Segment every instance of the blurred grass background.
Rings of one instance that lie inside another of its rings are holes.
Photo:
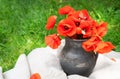
[[[1,65],[4,71],[5,71],[14,67],[16,61],[20,54],[25,53],[26,55],[29,54],[30,51],[36,48],[43,47],[45,47],[44,38],[47,35],[54,32],[55,31],[49,31],[51,32],[46,31],[45,26],[47,19],[49,16],[54,14],[57,15],[58,8],[59,8],[65,5],[69,5],[76,9],[76,10],[81,9],[87,9],[92,17],[97,20],[99,21],[102,20],[108,22],[109,25],[108,26],[109,30],[107,34],[104,38],[105,41],[109,41],[113,43],[116,47],[115,51],[120,51],[120,0],[77,0],[0,0],[0,67]]]

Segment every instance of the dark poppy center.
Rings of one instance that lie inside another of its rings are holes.
[[[69,29],[69,27],[65,26],[64,25],[64,29],[67,30]]]
[[[78,26],[80,25],[80,22],[75,22],[75,25]]]

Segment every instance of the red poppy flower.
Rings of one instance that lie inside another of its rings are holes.
[[[71,12],[73,13],[68,16],[69,17],[73,17],[79,20],[91,20],[91,18],[88,13],[87,10],[81,10],[77,11]]]
[[[92,36],[92,31],[90,27],[86,27],[88,28],[84,28],[84,29],[83,32],[84,30],[83,38],[88,38]]]
[[[76,34],[82,34],[82,29],[80,27],[80,22],[81,20],[74,17],[75,16],[71,16],[67,18],[71,19],[76,27]]]
[[[102,37],[106,34],[108,29],[107,28],[107,23],[105,22],[101,22],[99,26],[97,28],[97,34]]]
[[[46,28],[48,30],[52,29],[54,26],[55,25],[57,16],[53,15],[54,16],[50,16],[47,21]]]
[[[88,40],[84,42],[83,42],[82,46],[85,50],[89,52],[93,50],[97,47],[97,45],[101,40],[102,39],[97,36],[94,36],[92,37]]]
[[[107,42],[101,42],[103,41],[99,42],[95,50],[93,51],[96,52],[97,52],[102,54],[110,52],[111,50],[115,48],[116,47],[111,44],[113,43]]]
[[[58,12],[58,13],[62,15],[67,14],[68,14],[73,11],[75,10],[70,6],[68,5],[66,6],[65,6],[59,9]]]
[[[69,15],[68,17],[75,23],[76,27],[76,34],[83,34],[83,38],[87,38],[91,36],[92,34],[91,27],[91,23],[90,23],[92,19],[90,19],[90,17],[87,11],[88,10],[82,10],[80,11],[74,11],[73,14]]]
[[[68,14],[68,17],[72,17],[73,19],[80,20],[81,19],[79,15],[80,11],[76,11],[72,12],[69,16]]]
[[[61,40],[58,35],[54,34],[50,35],[45,37],[45,43],[49,46],[54,49],[57,48],[59,48],[57,47],[61,44]]]
[[[88,38],[92,36],[92,30],[91,21],[84,21],[82,20],[80,24],[80,28],[83,29],[81,30],[85,32],[83,33],[81,34],[83,34],[83,38]]]
[[[71,19],[74,23],[74,24],[76,27],[76,34],[82,34],[82,29],[80,27],[80,22],[81,20],[74,17],[75,16],[71,16],[67,18]]]
[[[88,11],[84,9],[80,11],[79,16],[82,20],[88,20],[92,18],[90,17]]]
[[[96,36],[97,34],[96,35],[97,31],[96,27],[100,26],[99,25],[98,22],[94,21],[96,20],[91,20],[91,24],[92,28],[91,27],[92,32],[92,36]]]
[[[57,28],[58,33],[63,36],[73,36],[76,32],[76,27],[74,23],[71,19],[67,18],[68,19],[61,20],[58,25]]]
[[[39,73],[37,73],[33,74],[30,78],[31,79],[41,79],[41,75],[40,77]]]

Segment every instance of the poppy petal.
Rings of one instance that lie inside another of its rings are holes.
[[[71,7],[72,6],[67,5],[63,7],[58,10],[58,13],[62,15],[67,14],[75,10]]]
[[[64,19],[60,21],[57,27],[57,30],[60,35],[65,36],[73,36],[76,32],[76,27],[74,23],[71,19],[67,18],[68,19]]]
[[[79,27],[77,27],[76,32],[78,34],[82,34],[83,32],[81,28]]]
[[[102,37],[106,34],[108,29],[107,28],[107,23],[105,22],[101,22],[99,26],[97,28],[97,34]]]
[[[57,16],[55,15],[53,15],[49,17],[47,21],[46,28],[48,30],[52,29],[54,26],[55,25]]]
[[[89,15],[88,11],[85,9],[84,9],[80,11],[79,15],[81,19],[86,20],[90,19],[91,17]]]
[[[98,36],[94,36],[92,37],[88,40],[84,42],[83,42],[82,46],[85,50],[89,52],[94,50],[97,46],[97,45],[101,40]]]
[[[61,44],[61,40],[57,34],[53,34],[45,37],[45,41],[46,45],[47,45],[54,49],[59,48],[57,47]]]
[[[115,48],[114,44],[113,46],[112,43],[108,42],[99,42],[95,50],[94,51],[102,54],[110,52],[111,50]]]
[[[41,75],[40,77],[39,73],[37,73],[33,74],[30,78],[31,79],[41,79]]]

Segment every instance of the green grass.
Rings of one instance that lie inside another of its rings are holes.
[[[20,54],[25,53],[26,55],[29,54],[30,51],[36,48],[43,47],[45,47],[44,38],[47,35],[54,32],[55,31],[51,31],[49,32],[45,30],[45,25],[46,21],[49,16],[54,14],[58,15],[57,12],[58,8],[59,8],[65,5],[70,5],[76,9],[76,10],[81,9],[87,9],[92,17],[97,20],[99,21],[102,20],[108,22],[109,26],[109,30],[107,34],[104,38],[105,41],[109,41],[113,43],[116,47],[115,51],[120,51],[120,22],[119,24],[120,18],[120,1],[116,0],[102,0],[104,1],[98,0],[0,0],[0,67],[1,65],[4,71],[5,71],[14,67],[16,61]]]

